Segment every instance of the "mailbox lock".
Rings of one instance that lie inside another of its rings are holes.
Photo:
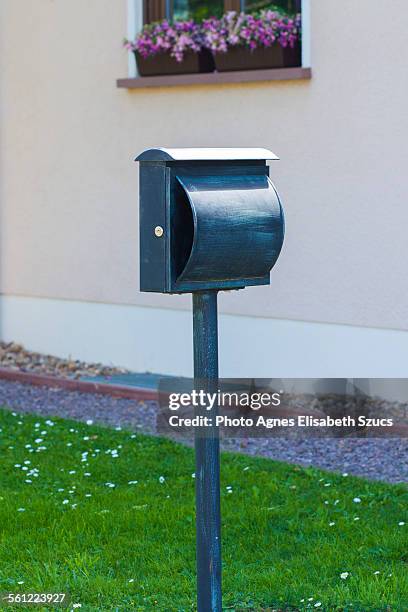
[[[155,236],[158,237],[162,237],[164,232],[163,227],[159,226],[156,226],[154,230]]]

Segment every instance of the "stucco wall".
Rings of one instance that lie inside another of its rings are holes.
[[[126,30],[126,0],[2,0],[0,7],[0,67],[2,78],[0,109],[1,292],[6,294],[167,307],[190,307],[189,297],[143,295],[138,292],[137,168],[132,155],[149,146],[265,146],[276,152],[282,160],[272,164],[272,175],[286,206],[287,235],[283,253],[272,277],[272,286],[221,295],[221,310],[232,313],[402,329],[408,329],[406,298],[408,161],[407,116],[408,78],[402,62],[406,54],[405,19],[408,9],[404,0],[394,0],[391,13],[388,0],[312,0],[312,80],[239,85],[151,89],[131,92],[115,88],[115,79],[127,74],[127,58],[120,45]]]

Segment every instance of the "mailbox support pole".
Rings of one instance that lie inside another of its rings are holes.
[[[196,526],[197,570],[197,612],[222,612],[221,579],[221,529],[220,506],[220,463],[218,430],[215,424],[215,413],[213,408],[210,414],[212,425],[206,428],[204,433],[200,433],[200,429],[196,430],[195,439],[196,471]],[[218,392],[218,340],[217,317],[217,290],[193,292],[193,330],[194,352],[194,377],[196,386],[208,392]]]

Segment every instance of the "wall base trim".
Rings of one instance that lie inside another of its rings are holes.
[[[28,349],[63,357],[124,367],[137,372],[147,371],[192,377],[192,313],[188,311],[63,300],[2,295],[0,299],[0,338],[5,341],[15,341],[22,344]],[[407,377],[408,331],[403,331],[220,314],[219,320],[220,376],[226,377],[287,378],[388,378]]]

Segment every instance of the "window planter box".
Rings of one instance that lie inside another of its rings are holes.
[[[294,47],[287,47],[283,49],[284,61],[284,67],[298,67],[302,65],[302,60],[301,43],[297,42]]]
[[[276,68],[292,67],[301,65],[301,54],[300,43],[293,48],[288,47],[284,48],[276,41],[271,47],[260,47],[253,50],[243,46],[230,47],[227,52],[214,54],[216,68],[218,72],[249,70],[254,70]]]
[[[169,53],[160,53],[150,57],[144,58],[135,50],[134,53],[138,70],[140,76],[151,76],[198,73],[204,73],[213,72],[215,67],[213,57],[210,51],[203,49],[198,53],[191,51],[185,53],[183,61],[177,62],[175,58],[171,57]]]

